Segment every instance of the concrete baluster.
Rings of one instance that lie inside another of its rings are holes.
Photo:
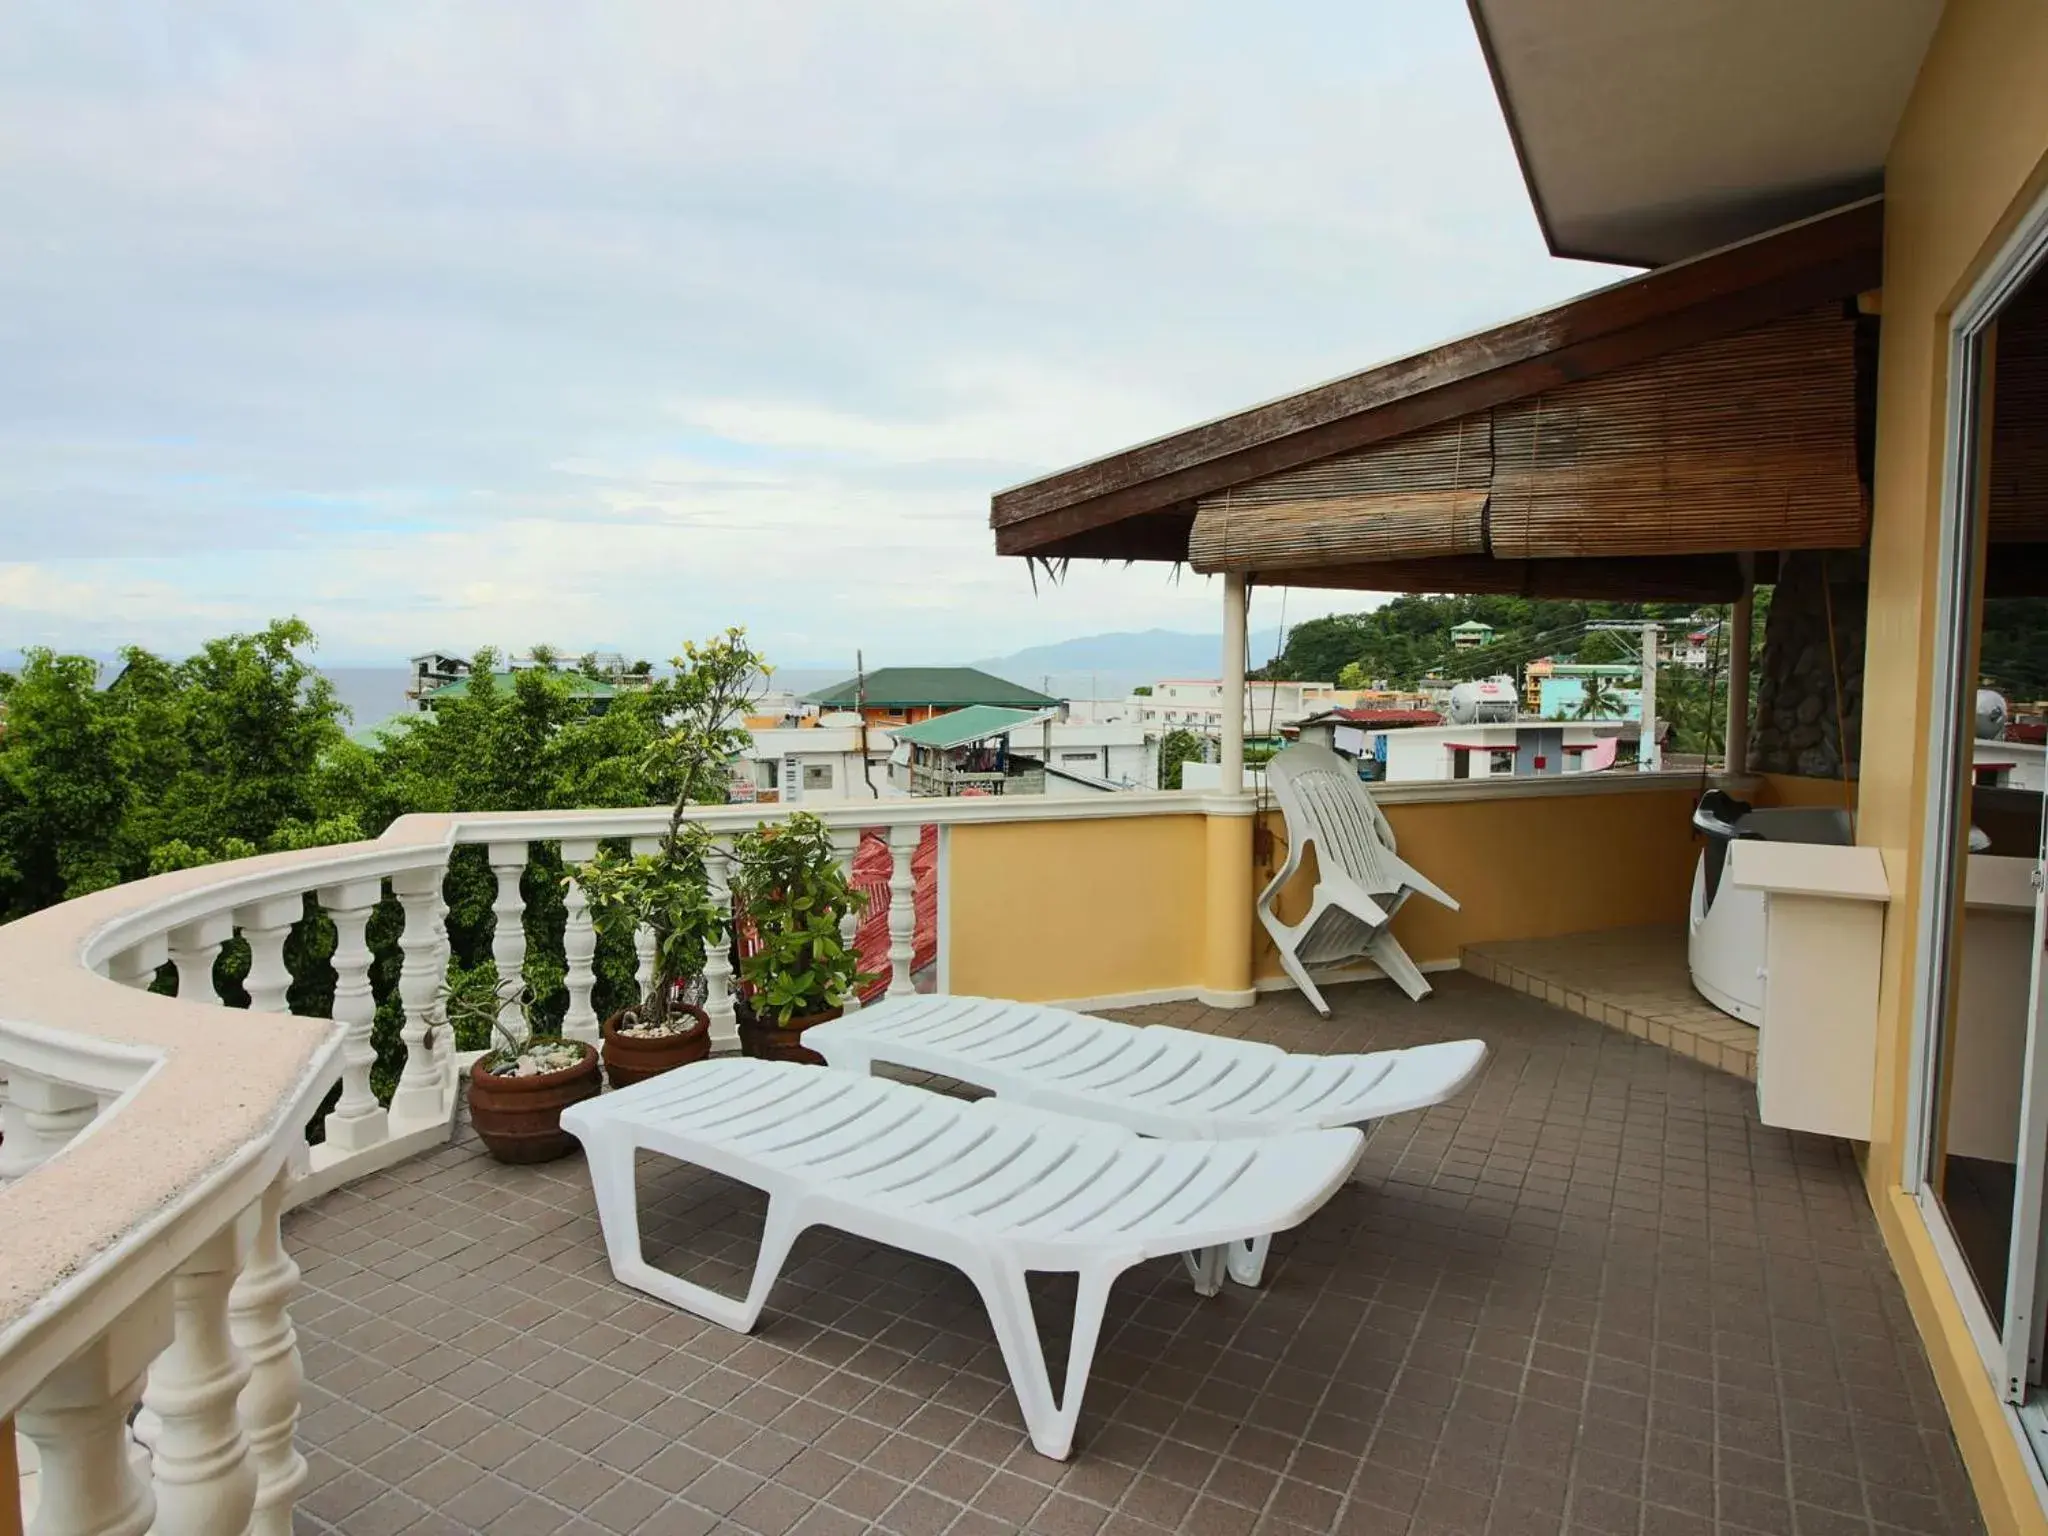
[[[391,882],[405,914],[400,943],[402,962],[398,985],[405,1015],[400,1034],[407,1054],[389,1109],[391,1121],[439,1121],[442,1117],[443,1073],[427,1042],[429,1033],[449,1034],[449,1027],[441,1016],[439,996],[443,978],[441,905],[442,867],[434,866],[401,871]]]
[[[729,954],[729,943],[733,927],[729,856],[725,849],[714,844],[705,853],[707,880],[713,905],[723,917],[722,927],[705,945],[706,1011],[710,1021],[711,1048],[715,1052],[737,1049],[737,1024],[732,992],[732,966]]]
[[[151,1536],[215,1536],[246,1531],[255,1502],[257,1476],[236,1404],[250,1378],[250,1367],[230,1333],[227,1313],[229,1292],[242,1265],[238,1223],[231,1222],[203,1244],[174,1273],[170,1281],[175,1321],[171,1343],[151,1367],[142,1402],[157,1420],[153,1449],[153,1476],[158,1514]]]
[[[562,1030],[566,1038],[596,1044],[600,1038],[599,1023],[591,1002],[595,979],[594,966],[596,936],[585,893],[579,883],[571,877],[564,889],[565,914],[564,944],[568,1001]],[[597,849],[595,840],[572,840],[561,843],[562,860],[572,869],[595,856]]]
[[[14,1068],[11,1072],[0,1137],[0,1179],[20,1179],[60,1150],[94,1118],[99,1109],[94,1093]]]
[[[445,867],[441,872],[432,918],[432,929],[435,940],[434,950],[429,962],[437,989],[445,985],[452,956],[452,943],[446,923],[450,910],[445,894]],[[454,1032],[444,1017],[430,1035],[431,1064],[439,1079],[444,1095],[455,1092],[456,1077]]]
[[[160,935],[130,947],[114,957],[108,965],[108,977],[122,984],[141,990],[149,988],[169,955],[166,937]]]
[[[359,1151],[384,1141],[389,1126],[386,1112],[374,1096],[370,1081],[376,1053],[372,1042],[375,1002],[370,977],[372,959],[366,930],[381,894],[381,881],[365,880],[322,888],[317,896],[337,932],[332,962],[336,975],[332,1018],[346,1026],[341,1058],[342,1070],[341,1096],[325,1121],[326,1141],[340,1151]]]
[[[915,934],[915,881],[913,858],[921,839],[921,828],[913,824],[889,827],[888,844],[891,855],[888,918],[890,980],[886,995],[890,997],[912,994],[915,990],[913,973]]]
[[[524,904],[521,882],[529,854],[529,844],[523,840],[514,842],[494,842],[488,845],[488,861],[496,881],[496,893],[492,906],[495,922],[491,945],[494,962],[500,982],[522,977],[527,947],[523,922]]]
[[[248,1360],[249,1378],[238,1399],[238,1410],[255,1471],[254,1515],[249,1527],[250,1536],[291,1536],[293,1504],[309,1473],[294,1440],[304,1376],[295,1330],[287,1309],[301,1272],[283,1248],[279,1222],[293,1176],[286,1168],[244,1217],[248,1227],[247,1253],[229,1296],[229,1322],[233,1340]]]
[[[38,1501],[29,1536],[141,1536],[150,1529],[157,1510],[149,1483],[136,1475],[126,1423],[149,1363],[172,1337],[168,1287],[159,1286],[126,1312],[112,1328],[47,1378],[15,1416],[18,1429],[35,1446],[38,1469]]]
[[[234,920],[250,947],[251,961],[244,985],[249,995],[251,1011],[289,1012],[287,993],[293,979],[284,959],[285,944],[291,930],[303,914],[303,898],[297,894],[266,899],[237,909]]]
[[[654,989],[657,952],[657,938],[652,928],[641,924],[635,931],[633,941],[636,957],[636,983],[639,999],[645,999]],[[655,853],[659,850],[661,840],[654,838],[635,838],[631,845],[633,854],[637,856]]]
[[[213,979],[220,947],[233,936],[234,920],[230,913],[221,913],[172,928],[168,936],[167,955],[178,976],[178,995],[181,1000],[218,1006],[223,1002]]]
[[[862,829],[856,827],[833,830],[832,841],[840,856],[848,883],[852,885],[856,861],[862,838]],[[850,904],[839,923],[841,942],[848,952],[856,951],[861,917]],[[850,995],[843,1004],[847,1012],[856,1011],[861,1005],[858,995]]]

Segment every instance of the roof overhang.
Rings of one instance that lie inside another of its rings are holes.
[[[1727,244],[1881,190],[1886,152],[1941,14],[1942,0],[1587,0],[1467,0],[1548,246],[1559,256],[1655,267]]]
[[[1882,203],[1874,198],[1687,261],[1630,278],[1528,317],[997,493],[991,503],[997,553],[1038,557],[1176,561],[1186,559],[1198,501],[1240,486],[1770,323],[1878,287],[1882,270]],[[1471,588],[1593,596],[1656,596],[1660,592],[1606,592],[1608,575],[1628,587],[1635,573],[1546,570],[1595,562],[1531,561],[1527,571],[1476,572],[1508,587]],[[1334,569],[1321,579],[1299,572],[1295,585],[1354,585]],[[1675,597],[1704,597],[1687,574],[1667,589]],[[1599,591],[1571,592],[1559,585],[1601,574]],[[1383,565],[1355,583],[1389,591]],[[1740,584],[1731,559],[1712,585]]]

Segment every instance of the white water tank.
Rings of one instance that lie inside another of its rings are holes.
[[[1974,719],[1974,735],[1977,740],[1997,741],[2003,738],[2008,712],[2007,702],[2000,693],[1988,689],[1978,689],[1975,696]]]
[[[1452,724],[1512,723],[1517,715],[1518,697],[1512,680],[1504,676],[1489,679],[1459,683],[1450,692],[1447,715]]]

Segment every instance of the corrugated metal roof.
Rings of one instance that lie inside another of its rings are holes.
[[[895,742],[945,749],[971,744],[1028,725],[1035,725],[1052,718],[1054,710],[1022,710],[975,704],[917,724],[891,728],[891,733]]]
[[[888,709],[927,707],[957,709],[973,705],[994,705],[1008,708],[1039,709],[1058,705],[1059,700],[971,667],[883,667],[866,674],[864,687],[860,679],[850,678],[828,688],[805,696],[805,701],[822,707]]]

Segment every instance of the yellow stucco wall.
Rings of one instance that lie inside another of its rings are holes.
[[[950,990],[1035,1001],[1119,995],[1201,985],[1207,939],[1208,817],[1180,815],[954,826],[950,829],[946,886]]]
[[[1272,864],[1254,866],[1250,817],[1178,814],[950,827],[946,884],[949,985],[954,992],[1040,1000],[1115,997],[1164,991],[1245,1000],[1253,980],[1281,976],[1272,947],[1252,917],[1253,898],[1285,854],[1284,824],[1276,811],[1265,818],[1273,837]],[[1693,787],[1654,792],[1524,796],[1387,806],[1403,854],[1460,900],[1458,913],[1414,897],[1397,918],[1396,930],[1417,961],[1455,960],[1465,943],[1683,920],[1697,848],[1689,828]],[[1313,860],[1282,901],[1282,910],[1298,916],[1312,882]]]
[[[1411,897],[1395,920],[1395,932],[1417,963],[1456,960],[1463,944],[1684,920],[1698,847],[1689,826],[1697,789],[1686,786],[1653,793],[1589,793],[1384,805],[1402,857],[1460,901],[1455,913],[1422,896]],[[1304,911],[1313,879],[1313,859],[1283,894],[1280,911],[1291,918]],[[1254,969],[1261,980],[1282,974],[1273,947],[1260,928]],[[1276,868],[1286,854],[1284,821],[1276,812],[1268,816]],[[1261,889],[1272,871],[1258,871]]]
[[[1883,850],[1893,900],[1887,918],[1880,1000],[1879,1068],[1872,1147],[1865,1166],[1872,1199],[1930,1354],[1993,1532],[2048,1532],[2028,1475],[1916,1210],[1899,1191],[1913,991],[1914,913],[1921,875],[1917,839],[1927,792],[1924,755],[1930,718],[1935,593],[1948,322],[1955,306],[2048,179],[2048,92],[2040,84],[2048,53],[2048,8],[2027,0],[1950,0],[1888,157],[1885,265],[1859,839]]]
[[[1855,808],[1857,787],[1853,779],[1846,784],[1841,780],[1778,774],[1760,775],[1759,787],[1753,793],[1753,803],[1759,806],[1780,807],[1830,807]]]

